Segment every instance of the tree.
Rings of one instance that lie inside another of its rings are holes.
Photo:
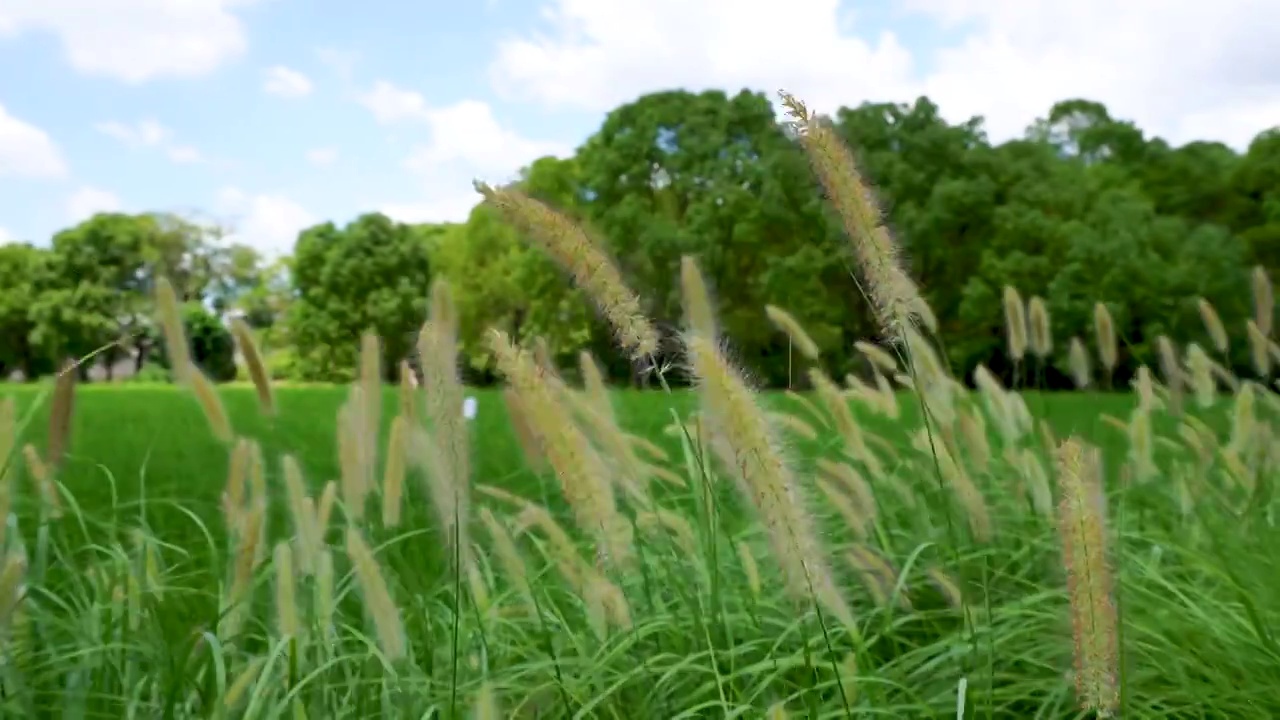
[[[787,306],[826,348],[840,346],[842,318],[857,317],[855,286],[841,264],[841,241],[827,223],[808,166],[797,145],[782,132],[767,97],[744,91],[731,98],[718,91],[701,93],[669,92],[650,94],[610,112],[601,129],[579,151],[588,216],[645,299],[647,312],[663,327],[673,329],[680,324],[679,265],[682,254],[695,255],[715,292],[725,336],[733,339],[736,355],[771,381],[785,381],[787,374],[786,342],[762,317],[765,303]]]
[[[26,379],[32,379],[52,371],[56,364],[32,341],[35,325],[31,309],[36,300],[37,279],[43,275],[43,267],[49,258],[47,252],[24,243],[13,243],[0,246],[0,338],[0,375],[7,376],[15,370],[21,371]]]
[[[198,301],[188,301],[182,305],[182,319],[188,342],[192,362],[214,382],[225,382],[235,379],[237,372],[235,357],[236,350],[231,333],[220,317]],[[154,349],[148,359],[165,370],[172,371],[172,365],[158,327],[153,326],[145,330],[150,344]]]
[[[476,205],[465,224],[449,227],[432,254],[438,271],[449,281],[460,318],[460,347],[476,380],[487,381],[492,375],[483,334],[490,328],[500,328],[522,343],[541,336],[558,364],[574,364],[577,351],[589,344],[592,335],[594,310],[582,293],[571,286],[552,260],[521,238],[487,205]],[[571,215],[580,214],[577,163],[545,156],[524,169],[519,183],[523,191]]]
[[[377,212],[361,216],[342,229],[329,222],[304,230],[296,243],[291,275],[296,298],[288,310],[288,333],[296,353],[297,375],[305,380],[342,381],[353,377],[360,334],[368,329],[376,332],[384,343],[385,375],[392,378],[397,363],[410,355],[419,328],[425,317],[426,299],[432,276],[427,243],[409,226],[398,223]]]

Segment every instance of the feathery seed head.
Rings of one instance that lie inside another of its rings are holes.
[[[1003,290],[1002,301],[1006,324],[1009,356],[1015,361],[1020,361],[1025,355],[1028,344],[1028,326],[1025,307],[1021,297],[1016,288],[1006,285]]]
[[[1114,372],[1118,359],[1117,341],[1112,317],[1106,305],[1101,302],[1096,302],[1094,309],[1094,324],[1099,360],[1108,373]]]
[[[1208,300],[1200,297],[1197,304],[1200,316],[1207,332],[1216,350],[1220,353],[1226,353],[1229,348],[1229,339],[1225,328],[1216,310]]]
[[[819,348],[796,318],[785,310],[774,305],[766,305],[766,313],[771,322],[781,331],[787,335],[795,349],[810,360],[817,360],[819,356]]]
[[[1053,341],[1049,311],[1043,298],[1034,295],[1030,300],[1028,306],[1028,318],[1030,334],[1030,348],[1037,357],[1043,359],[1052,353]]]
[[[641,310],[640,299],[623,281],[620,273],[598,244],[585,231],[566,216],[512,188],[495,189],[478,181],[475,186],[487,204],[497,210],[507,221],[520,230],[552,258],[567,269],[577,283],[597,304],[615,331],[620,345],[638,359],[653,355],[658,347],[658,334]]]
[[[230,326],[233,337],[243,359],[258,398],[260,408],[265,415],[274,415],[275,411],[274,397],[269,373],[251,328],[242,318],[236,317],[231,320]]]
[[[1059,522],[1068,586],[1075,647],[1077,693],[1083,708],[1107,716],[1113,713],[1118,702],[1117,671],[1118,647],[1117,617],[1111,590],[1111,571],[1106,558],[1105,511],[1100,478],[1100,463],[1095,450],[1088,448],[1079,440],[1070,437],[1057,450],[1060,492]]]
[[[1265,268],[1260,265],[1254,267],[1252,274],[1252,287],[1253,291],[1255,315],[1254,320],[1263,336],[1270,336],[1273,329],[1274,311],[1274,295],[1271,281]]]
[[[1069,367],[1074,383],[1078,389],[1085,389],[1092,383],[1092,373],[1089,355],[1083,343],[1079,337],[1072,337],[1069,344],[1068,361]]]
[[[933,321],[936,330],[936,320],[915,285],[899,262],[899,248],[882,222],[881,215],[851,153],[828,123],[811,114],[802,102],[787,92],[779,92],[781,102],[790,118],[798,141],[808,157],[815,175],[825,190],[828,201],[836,212],[852,245],[853,252],[861,269],[866,292],[889,339],[897,341],[908,328]]]

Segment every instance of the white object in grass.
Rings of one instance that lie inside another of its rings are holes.
[[[477,412],[477,402],[474,396],[468,396],[464,398],[463,409],[463,415],[465,419],[469,421],[475,419]]]

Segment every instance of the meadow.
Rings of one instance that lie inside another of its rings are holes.
[[[785,310],[770,306],[760,313],[790,339],[800,392],[755,392],[736,364],[695,257],[680,260],[684,328],[671,353],[608,258],[568,219],[517,190],[477,187],[490,205],[565,268],[615,330],[618,344],[655,374],[662,391],[610,391],[589,354],[574,368],[557,367],[541,342],[492,330],[485,338],[502,390],[466,389],[458,372],[458,315],[448,283],[435,281],[415,354],[424,381],[417,388],[407,360],[385,357],[375,335],[362,336],[355,382],[346,387],[273,387],[248,326],[232,323],[253,387],[216,387],[192,360],[173,286],[158,282],[156,307],[176,385],[78,388],[66,370],[52,386],[7,387],[0,402],[0,454],[11,459],[0,482],[7,518],[0,582],[0,710],[11,717],[576,718],[1270,718],[1279,716],[1280,533],[1275,523],[1280,397],[1272,384],[1274,299],[1264,270],[1255,273],[1250,339],[1255,375],[1228,370],[1225,334],[1211,305],[1200,303],[1206,338],[1156,339],[1157,356],[1117,389],[1112,375],[1123,336],[1104,302],[1094,304],[1093,355],[1074,337],[1067,343],[1078,393],[1034,392],[1056,342],[1044,301],[1006,286],[1003,301],[1012,386],[981,366],[967,379],[952,375],[932,312],[905,273],[847,154],[795,100],[785,97],[827,196],[845,226],[866,293],[883,327],[882,343],[858,343],[862,369],[838,381],[828,376],[813,341]],[[677,374],[694,380],[690,391],[668,387]],[[398,364],[399,387],[387,387],[385,368]],[[478,397],[476,417],[464,417],[465,395]]]

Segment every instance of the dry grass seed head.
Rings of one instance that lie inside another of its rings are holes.
[[[934,319],[918,289],[899,263],[899,249],[881,220],[882,213],[873,200],[871,190],[864,181],[851,152],[839,138],[830,124],[811,114],[802,102],[786,92],[780,92],[781,102],[792,121],[797,137],[809,160],[814,173],[825,190],[828,202],[836,212],[848,237],[862,273],[866,292],[888,338],[897,341],[908,328]]]
[[[156,282],[156,307],[159,323],[165,340],[168,359],[176,381],[184,383],[186,372],[192,365],[179,302],[174,287],[166,277],[159,277]]]
[[[1210,302],[1201,296],[1197,303],[1199,313],[1206,330],[1216,350],[1220,353],[1226,353],[1229,348],[1229,339],[1225,328],[1216,310]]]
[[[72,421],[77,380],[76,364],[69,360],[57,375],[51,403],[45,456],[52,473],[56,475],[61,467],[70,443]]]
[[[1089,356],[1084,344],[1079,337],[1072,337],[1069,344],[1068,361],[1070,372],[1077,389],[1087,389],[1092,382],[1092,373]]]
[[[606,549],[612,561],[626,566],[632,554],[631,525],[619,514],[604,463],[570,413],[559,401],[543,370],[539,369],[526,352],[515,347],[504,333],[490,330],[490,346],[496,358],[498,368],[519,398],[529,415],[531,428],[538,438],[541,449],[560,481],[562,491],[574,513],[578,527],[595,537],[598,546]]]
[[[899,372],[900,368],[897,358],[879,346],[865,341],[860,340],[855,342],[855,349],[862,353],[873,366],[887,373],[892,374]]]
[[[766,417],[740,375],[725,359],[713,340],[696,335],[686,337],[690,360],[699,388],[702,411],[713,437],[712,447],[764,524],[776,559],[782,568],[789,593],[796,600],[815,599],[849,629],[854,630],[853,617],[823,558],[823,552],[791,471],[774,441]]]
[[[189,365],[184,375],[189,383],[215,438],[224,443],[229,443],[235,440],[231,422],[215,386],[206,375],[193,365]]]
[[[1100,464],[1096,451],[1071,437],[1058,450],[1057,457],[1062,498],[1059,507],[1059,526],[1068,581],[1075,650],[1077,693],[1083,708],[1107,716],[1114,712],[1119,699],[1117,682],[1118,636],[1116,612],[1111,593],[1111,573],[1106,556],[1105,511],[1100,480]]]
[[[774,305],[767,305],[765,309],[768,317],[778,330],[786,334],[795,349],[808,359],[816,361],[819,357],[820,352],[818,346],[797,319],[787,311]]]
[[[1251,358],[1255,372],[1262,378],[1269,377],[1271,370],[1270,356],[1267,337],[1261,327],[1253,318],[1247,321],[1247,332],[1251,353]]]
[[[1099,361],[1109,374],[1114,372],[1118,359],[1117,340],[1112,317],[1106,305],[1101,302],[1096,302],[1094,309],[1094,325]]]
[[[382,520],[384,527],[392,528],[400,526],[406,469],[407,421],[404,416],[398,416],[393,419],[387,441],[387,448],[382,487]]]
[[[1254,267],[1252,274],[1252,286],[1254,299],[1255,321],[1264,336],[1270,336],[1273,329],[1274,311],[1274,294],[1272,284],[1266,269],[1260,265]]]
[[[391,596],[382,572],[372,552],[357,528],[347,527],[346,550],[355,572],[357,582],[374,625],[380,649],[387,660],[393,662],[407,656],[407,645],[400,613]]]
[[[599,307],[615,331],[619,344],[637,360],[652,356],[658,348],[658,333],[641,311],[640,298],[623,281],[617,269],[598,244],[585,231],[566,216],[512,188],[494,189],[482,183],[476,183],[476,189],[484,198],[484,202],[494,208],[511,224],[521,230],[545,252],[568,270],[576,282]]]
[[[1044,299],[1038,296],[1033,296],[1030,300],[1028,306],[1028,318],[1030,334],[1030,344],[1032,352],[1041,359],[1045,359],[1052,353],[1053,345],[1053,339],[1049,312]]]
[[[270,416],[275,414],[274,396],[269,373],[252,330],[241,317],[233,317],[230,324],[231,331],[255,390],[262,412],[266,415]]]
[[[1025,355],[1028,344],[1028,327],[1025,308],[1021,297],[1016,288],[1006,285],[1003,290],[1002,301],[1005,318],[1009,356],[1015,361],[1020,361]]]

